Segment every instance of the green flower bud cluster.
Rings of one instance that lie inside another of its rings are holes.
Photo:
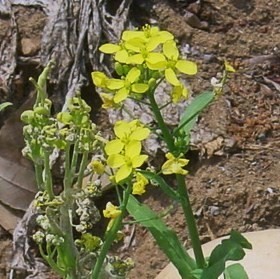
[[[36,232],[32,237],[35,242],[39,244],[41,244],[45,241],[47,242],[45,243],[52,245],[57,246],[61,245],[64,241],[64,238],[61,236],[53,232],[51,224],[49,219],[46,215],[42,214],[36,218],[37,225],[38,224],[39,225],[41,229]]]
[[[108,257],[108,262],[106,267],[106,271],[110,274],[111,278],[126,278],[127,273],[134,267],[134,263],[131,258],[121,259],[120,257],[116,256],[110,256],[112,257]]]

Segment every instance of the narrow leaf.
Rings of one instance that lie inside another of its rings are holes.
[[[183,114],[179,123],[178,128],[175,129],[174,134],[178,132],[182,129],[185,134],[188,135],[193,127],[195,123],[197,115],[213,101],[215,96],[214,92],[208,91],[202,93],[193,99],[191,103],[187,106]]]
[[[179,197],[176,191],[171,188],[167,183],[162,176],[160,176],[155,173],[149,171],[141,170],[141,174],[143,174],[146,178],[155,183],[161,188],[163,192],[174,200],[179,200]]]
[[[167,227],[159,217],[146,205],[140,203],[131,195],[128,202],[127,209],[131,216],[133,216],[135,220],[148,229],[153,236],[160,248],[174,265],[178,270],[182,278],[191,279],[196,278],[191,275],[191,271],[195,269],[196,267],[195,261],[188,255],[184,247],[181,243],[177,237],[176,233]]]

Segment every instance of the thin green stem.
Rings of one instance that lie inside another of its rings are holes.
[[[178,192],[180,196],[180,200],[181,204],[187,224],[188,230],[190,237],[197,265],[197,267],[201,269],[205,267],[206,265],[205,260],[201,246],[199,235],[195,219],[193,213],[189,198],[188,192],[186,186],[185,180],[185,176],[177,174],[176,177],[178,188]]]
[[[122,221],[125,215],[126,210],[129,197],[130,194],[132,189],[132,185],[130,182],[127,188],[124,192],[124,195],[123,202],[120,207],[121,211],[121,214],[115,219],[113,224],[111,228],[107,233],[107,234],[106,238],[102,247],[96,263],[92,272],[91,278],[94,279],[99,279],[99,276],[105,259],[112,244],[116,238],[117,233],[120,229],[122,224]]]
[[[86,150],[83,154],[78,175],[77,186],[79,190],[81,188],[84,176],[84,174],[88,161],[88,153]]]
[[[175,149],[174,141],[172,136],[167,126],[166,125],[162,116],[159,108],[155,100],[154,95],[154,91],[150,91],[148,94],[148,96],[152,110],[156,119],[157,123],[159,127],[162,132],[164,140],[166,143],[170,152],[173,152]]]
[[[44,154],[44,177],[45,187],[50,199],[52,199],[54,198],[53,187],[52,179],[52,175],[50,167],[50,163],[49,156],[50,156],[49,152],[45,151]]]
[[[76,169],[78,158],[78,148],[79,142],[77,139],[74,145],[72,158],[71,163],[70,165],[70,153],[69,156],[69,168],[71,175],[70,173],[71,178],[70,178],[69,182],[72,186],[75,177]],[[78,135],[78,132],[77,133]]]
[[[44,191],[45,190],[43,186],[43,180],[42,175],[43,171],[42,166],[34,162],[35,174],[37,186],[40,191]]]
[[[64,277],[64,275],[65,275],[63,270],[61,270],[50,256],[46,255],[43,249],[41,244],[39,244],[39,250],[42,257],[50,266],[54,271],[62,277]]]
[[[62,259],[64,263],[67,268],[67,278],[71,278],[75,279],[77,274],[77,265],[76,267],[77,252],[74,241],[73,231],[71,223],[71,217],[69,213],[73,210],[73,206],[72,187],[71,189],[72,183],[72,175],[70,161],[70,143],[68,143],[65,149],[65,168],[64,187],[63,196],[64,202],[60,209],[60,227],[64,234],[64,241],[61,246],[63,252]]]

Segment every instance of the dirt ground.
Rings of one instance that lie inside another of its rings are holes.
[[[195,140],[193,149],[187,156],[190,160],[190,175],[186,178],[203,243],[227,234],[233,229],[245,232],[280,227],[280,149],[279,103],[280,85],[280,15],[279,17],[280,1],[276,0],[267,1],[257,0],[248,1],[234,0],[210,0],[204,1],[171,1],[170,9],[164,12],[159,9],[150,14],[141,6],[141,10],[135,3],[134,9],[139,8],[142,14],[139,21],[155,18],[162,27],[177,31],[182,45],[188,44],[192,47],[190,57],[199,63],[199,73],[191,85],[194,95],[210,87],[209,79],[221,71],[223,58],[229,60],[237,70],[228,82],[223,96],[201,116],[199,126],[199,130],[211,132],[215,135],[210,141]],[[130,279],[152,279],[165,267],[168,262],[165,256],[156,246],[152,238],[146,230],[136,225],[127,229],[132,238],[131,245],[121,253],[133,258],[137,266],[128,274]],[[175,204],[173,210],[164,219],[179,234],[186,247],[190,246],[188,235],[185,229],[183,213]],[[5,278],[9,268],[9,257],[11,250],[11,237],[0,229],[0,278]],[[152,186],[142,200],[160,213],[173,203],[158,190]],[[186,21],[186,10],[193,13],[198,17],[192,22],[193,28],[186,31],[180,21]],[[165,16],[170,12],[171,17]]]

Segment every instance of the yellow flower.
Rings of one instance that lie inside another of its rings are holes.
[[[145,187],[149,182],[147,178],[143,175],[141,173],[137,172],[136,175],[136,180],[133,184],[133,189],[132,194],[137,195],[141,195],[146,192]]]
[[[113,99],[113,96],[111,94],[105,93],[100,93],[100,96],[103,102],[102,107],[102,108],[106,109],[113,108],[117,106],[117,103],[116,105]]]
[[[168,82],[173,85],[176,86],[180,85],[180,81],[179,81],[175,72],[175,68],[176,69],[180,72],[189,75],[195,75],[197,72],[197,64],[191,61],[179,59],[179,52],[176,46],[176,44],[174,40],[168,40],[170,41],[166,41],[163,45],[163,52],[165,56],[166,56],[168,60],[166,64],[165,73],[165,77]]]
[[[176,158],[172,153],[168,153],[165,155],[168,160],[162,165],[162,173],[165,174],[180,174],[185,175],[189,172],[188,171],[183,169],[183,167],[187,165],[189,161],[190,160],[179,158],[181,157]]]
[[[146,155],[142,155],[140,154],[141,150],[141,143],[138,141],[130,141],[129,143],[125,145],[124,154],[115,154],[109,155],[108,160],[107,158],[107,163],[111,168],[115,168],[119,169],[116,172],[115,177],[116,183],[117,183],[126,178],[132,173],[134,169],[139,167],[147,160],[148,156]]]
[[[107,202],[105,210],[103,210],[103,214],[105,218],[109,218],[114,219],[120,215],[121,214],[121,210],[116,206],[111,203],[112,202]]]
[[[160,41],[162,43],[166,42],[165,41],[173,39],[174,37],[170,32],[166,31],[160,31],[158,27],[152,27],[146,24],[140,31],[136,30],[130,31],[124,31],[122,35],[122,40],[125,41],[129,41],[132,39],[138,38],[146,41],[147,42],[150,40],[156,39]]]
[[[102,175],[104,173],[105,169],[104,165],[99,161],[97,160],[93,160],[90,164],[91,169],[96,173],[99,175]]]
[[[122,44],[119,45],[108,43],[101,46],[100,46],[99,50],[104,53],[107,54],[115,54],[114,59],[115,57],[115,60],[121,63],[126,63],[126,61],[129,55],[128,52]]]
[[[130,53],[130,54],[127,60],[127,64],[133,64],[140,65],[146,63],[147,67],[152,70],[156,70],[163,69],[166,62],[166,58],[163,54],[158,52],[154,52],[160,44],[165,42],[174,38],[172,34],[167,31],[160,31],[158,27],[151,27],[147,25],[143,27],[142,31],[124,31],[122,35],[122,39],[124,42],[125,47]]]
[[[226,71],[229,72],[233,72],[233,73],[237,71],[225,60],[224,62],[225,68]]]
[[[142,125],[139,120],[134,120],[129,122],[123,121],[117,121],[114,126],[114,132],[117,138],[113,140],[108,142],[105,147],[105,151],[107,155],[110,155],[120,153],[123,149],[125,145],[131,141],[141,141],[145,139],[149,136],[150,132],[150,130]]]
[[[125,79],[109,79],[107,83],[107,88],[114,91],[116,90],[116,93],[113,99],[115,103],[119,103],[127,98],[130,92],[139,93],[145,93],[149,88],[148,84],[142,83],[136,83],[140,76],[141,72],[141,71],[135,67],[133,67],[128,73]]]
[[[172,100],[173,103],[177,103],[183,99],[187,99],[189,94],[188,90],[187,89],[184,85],[180,83],[179,85],[174,86],[171,94]]]
[[[92,79],[94,84],[98,87],[102,88],[106,88],[107,86],[107,82],[109,79],[104,73],[97,71],[95,71],[91,73]]]

